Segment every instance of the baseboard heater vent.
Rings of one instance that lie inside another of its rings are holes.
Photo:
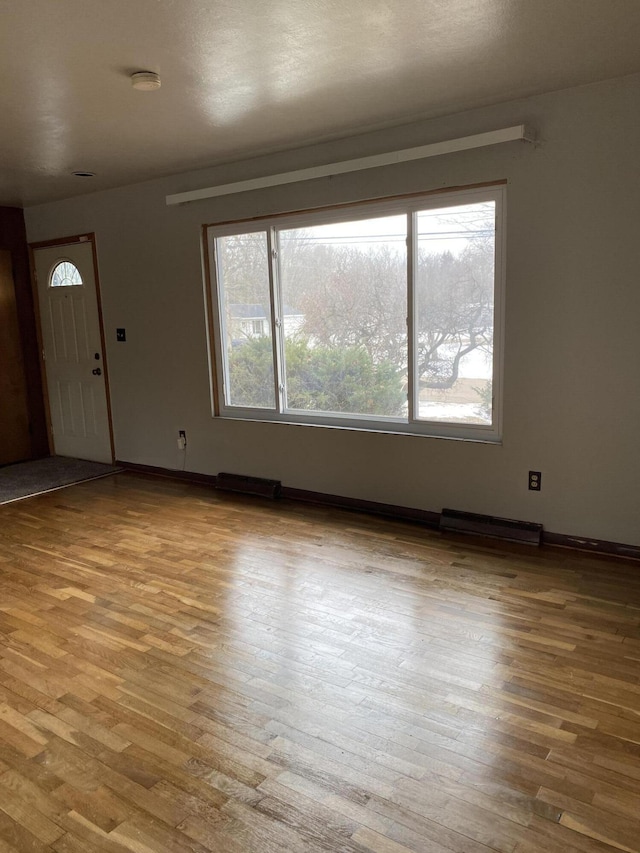
[[[275,499],[279,497],[281,492],[281,481],[221,472],[217,474],[215,489],[254,495]]]
[[[445,531],[484,536],[535,545],[540,545],[542,534],[542,524],[526,522],[449,509],[443,509],[440,516],[439,530]]]

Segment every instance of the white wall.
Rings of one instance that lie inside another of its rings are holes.
[[[187,470],[208,473],[227,471],[276,478],[288,486],[437,511],[444,506],[540,522],[554,532],[640,544],[640,358],[637,345],[640,322],[640,76],[633,76],[200,172],[192,173],[27,209],[26,220],[30,242],[96,231],[118,459],[168,468],[182,465],[175,441],[180,427],[189,435]],[[215,420],[211,418],[200,248],[201,224],[323,204],[502,179],[508,179],[507,287],[504,440],[501,446],[429,438],[361,433],[310,427]],[[538,148],[518,143],[168,208],[166,194],[499,128],[524,121],[533,125],[544,143]],[[543,471],[542,492],[527,491],[527,470]],[[126,326],[127,343],[115,343],[115,327]]]

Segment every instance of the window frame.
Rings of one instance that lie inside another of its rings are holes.
[[[226,419],[290,424],[497,443],[502,440],[506,235],[506,182],[466,187],[274,215],[265,217],[203,226],[212,405],[212,416]],[[278,269],[279,259],[274,253],[277,242],[276,231],[401,214],[407,214],[407,357],[408,369],[407,418],[356,414],[309,412],[284,408],[284,327]],[[417,256],[418,240],[413,237],[418,212],[475,203],[484,201],[495,201],[495,245],[494,268],[492,424],[464,424],[415,418],[418,389],[414,379],[416,320],[413,302],[413,273]],[[275,409],[227,405],[225,397],[227,366],[224,351],[227,329],[220,309],[218,263],[216,238],[258,232],[266,233],[269,283],[271,335],[274,370]]]

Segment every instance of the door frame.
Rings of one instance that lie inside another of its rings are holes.
[[[37,276],[35,262],[35,250],[60,246],[91,243],[100,337],[102,352],[102,362],[104,373],[104,383],[106,398],[110,446],[112,462],[115,462],[115,449],[108,365],[104,327],[95,233],[88,232],[83,234],[43,241],[28,243],[31,277],[31,281],[34,303],[40,367],[42,381],[49,450],[50,455],[54,454],[54,444],[46,369]]]

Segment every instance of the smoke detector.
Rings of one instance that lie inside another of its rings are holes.
[[[142,91],[151,91],[160,88],[161,82],[159,74],[149,71],[141,71],[131,74],[131,81],[133,88]]]

